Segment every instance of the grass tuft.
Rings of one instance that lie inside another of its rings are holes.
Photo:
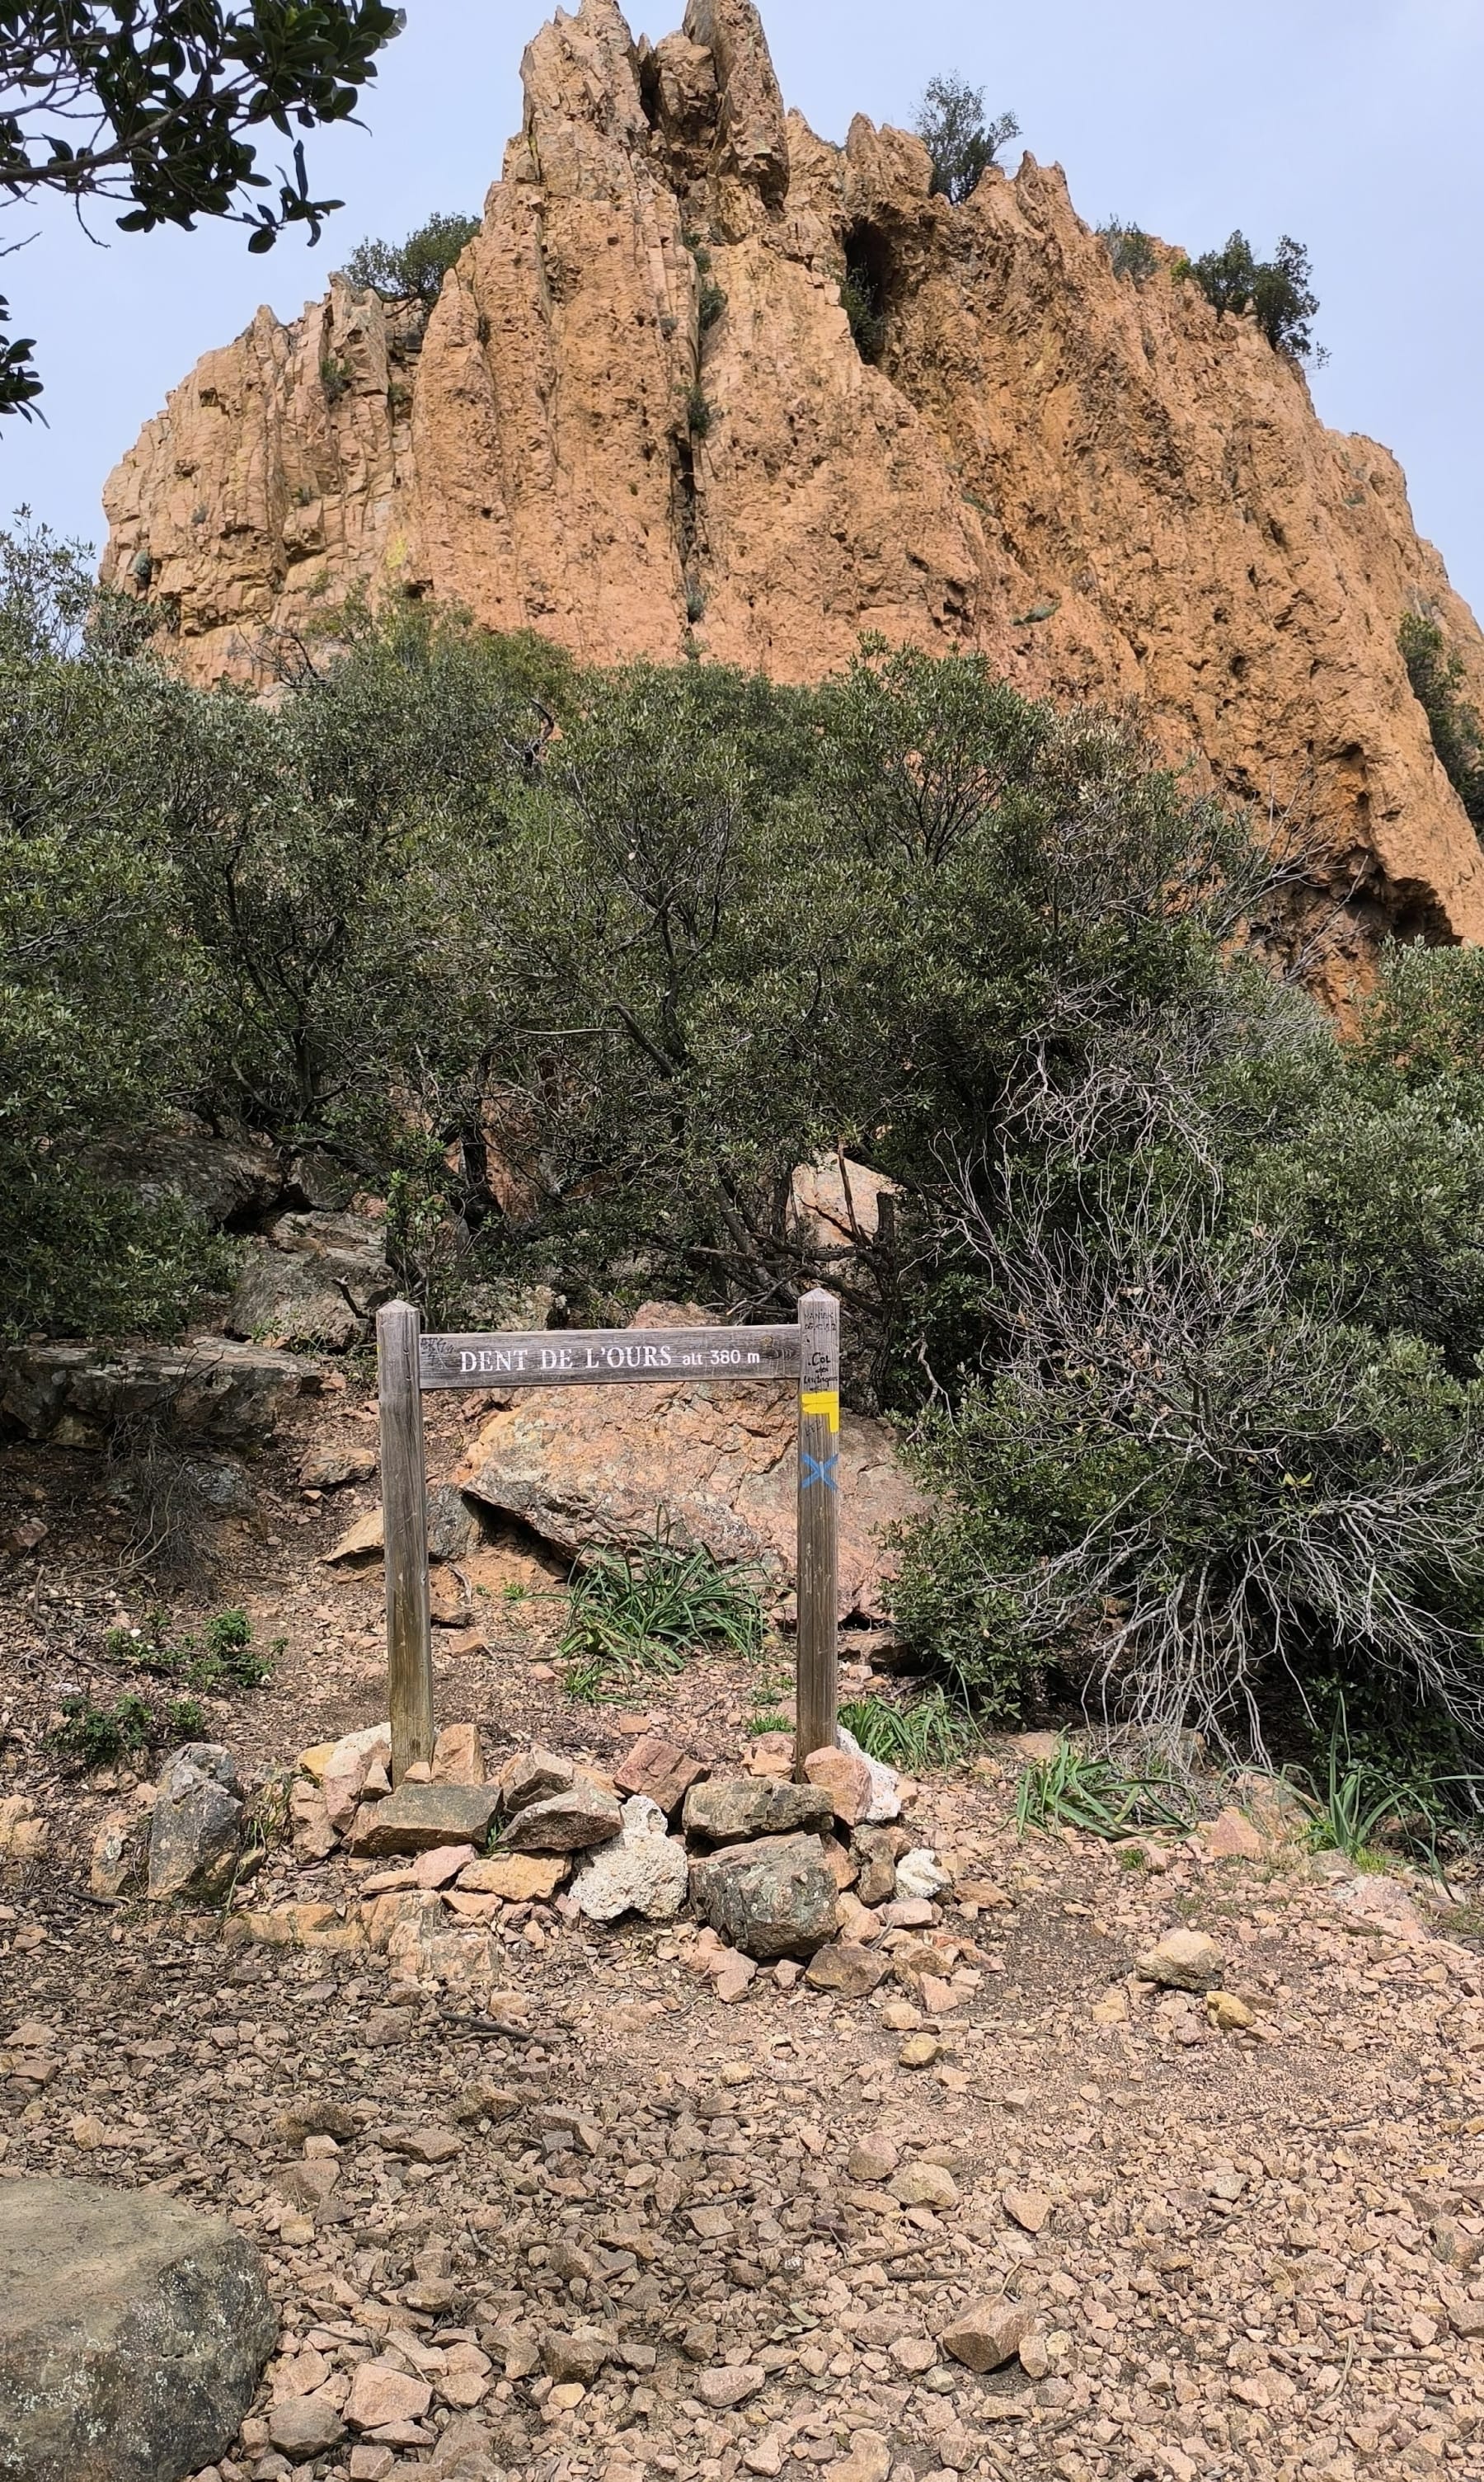
[[[962,1759],[978,1737],[968,1717],[949,1703],[941,1686],[905,1707],[874,1695],[847,1703],[840,1710],[840,1720],[866,1755],[911,1773],[950,1766]]]
[[[573,1571],[568,1619],[557,1650],[568,1665],[566,1685],[570,1694],[592,1703],[623,1696],[640,1677],[679,1673],[690,1653],[708,1646],[755,1660],[763,1646],[762,1573],[753,1563],[720,1564],[703,1545],[676,1543],[662,1523],[649,1540],[631,1550],[602,1545],[585,1554]]]
[[[1196,1806],[1174,1781],[1157,1774],[1136,1777],[1126,1774],[1108,1757],[1077,1751],[1063,1737],[1053,1757],[1029,1763],[1016,1785],[1016,1822],[1020,1833],[1032,1828],[1051,1833],[1066,1827],[1112,1840],[1142,1830],[1165,1830],[1187,1834],[1196,1823]]]

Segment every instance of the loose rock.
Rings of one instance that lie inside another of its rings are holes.
[[[622,1805],[622,1834],[581,1865],[573,1882],[572,1894],[583,1914],[592,1920],[609,1921],[627,1912],[635,1912],[651,1920],[671,1920],[679,1911],[688,1890],[688,1863],[684,1843],[668,1835],[664,1809],[639,1793]]]
[[[1178,1927],[1166,1933],[1152,1950],[1138,1960],[1139,1975],[1167,1989],[1204,1993],[1221,1984],[1226,1963],[1218,1943],[1203,1932]]]
[[[742,1778],[698,1783],[686,1794],[683,1812],[684,1832],[716,1846],[729,1846],[747,1840],[826,1831],[834,1822],[833,1799],[825,1787],[768,1779]]]
[[[806,1969],[806,1979],[815,1988],[846,1999],[863,1999],[877,1989],[887,1970],[886,1961],[864,1946],[846,1940],[837,1940],[816,1950]]]
[[[996,2297],[974,2302],[941,2334],[941,2348],[969,2369],[981,2374],[999,2367],[1016,2356],[1020,2344],[1034,2325],[1034,2313],[1027,2308]]]
[[[834,1930],[836,1890],[815,1836],[802,1834],[762,1837],[691,1863],[690,1891],[699,1913],[736,1948],[759,1960],[811,1952],[823,1944]]]
[[[230,2446],[277,2337],[278,2321],[254,2250],[225,2219],[206,2218],[154,2190],[109,2188],[89,2181],[29,2178],[0,2183],[0,2473],[12,2482],[149,2482],[197,2472]]]

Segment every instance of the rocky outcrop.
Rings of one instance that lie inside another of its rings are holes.
[[[791,1383],[737,1386],[702,1380],[627,1388],[521,1391],[485,1421],[452,1478],[460,1494],[523,1525],[570,1555],[597,1543],[636,1547],[652,1539],[658,1521],[672,1528],[676,1540],[702,1544],[717,1561],[755,1563],[780,1592],[793,1587],[797,1542],[797,1391]],[[924,1513],[927,1503],[909,1478],[888,1425],[845,1411],[839,1430],[838,1618],[884,1621],[894,1566],[891,1531]],[[636,1329],[699,1322],[695,1306],[648,1304],[635,1316]]]
[[[290,327],[262,310],[243,336],[201,361],[109,479],[107,576],[165,605],[177,662],[198,681],[252,673],[271,633],[313,629],[350,594],[446,597],[493,629],[532,627],[594,661],[699,652],[804,681],[843,663],[866,630],[938,650],[979,648],[1025,691],[1138,702],[1160,745],[1226,794],[1313,819],[1341,924],[1326,971],[1337,990],[1377,932],[1484,937],[1484,876],[1474,833],[1439,766],[1395,645],[1406,608],[1435,611],[1484,700],[1484,639],[1412,524],[1401,472],[1384,448],[1321,427],[1299,374],[1246,319],[1219,318],[1164,256],[1142,286],[1115,277],[1102,245],[1073,212],[1062,172],[1026,157],[1014,180],[993,169],[963,207],[929,196],[929,162],[915,139],[857,118],[839,149],[784,111],[751,0],[691,0],[682,33],[636,45],[614,0],[586,0],[541,30],[525,54],[525,123],[432,316],[352,292],[341,278]],[[876,303],[881,333],[863,359],[840,302],[848,267]]]

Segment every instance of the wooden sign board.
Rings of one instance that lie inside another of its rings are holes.
[[[389,1689],[394,1783],[411,1763],[431,1760],[435,1741],[422,1396],[428,1390],[463,1389],[497,1393],[520,1387],[717,1381],[745,1384],[797,1380],[799,1412],[797,1594],[796,1770],[812,1751],[835,1744],[837,1727],[838,1306],[832,1295],[816,1290],[800,1298],[798,1324],[424,1335],[418,1311],[408,1303],[389,1303],[377,1314]]]
[[[490,1335],[431,1334],[420,1338],[421,1385],[424,1390],[459,1388],[495,1390],[525,1386],[662,1382],[701,1378],[762,1382],[796,1376],[800,1367],[800,1330],[795,1326],[605,1331],[550,1331]]]

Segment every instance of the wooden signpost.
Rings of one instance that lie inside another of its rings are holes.
[[[833,1296],[817,1289],[801,1297],[797,1325],[424,1335],[417,1308],[399,1301],[384,1306],[377,1319],[392,1782],[433,1756],[434,1723],[422,1393],[429,1389],[505,1390],[517,1387],[665,1383],[702,1378],[746,1384],[798,1379],[796,1767],[815,1749],[835,1745],[837,1709],[838,1305]]]

